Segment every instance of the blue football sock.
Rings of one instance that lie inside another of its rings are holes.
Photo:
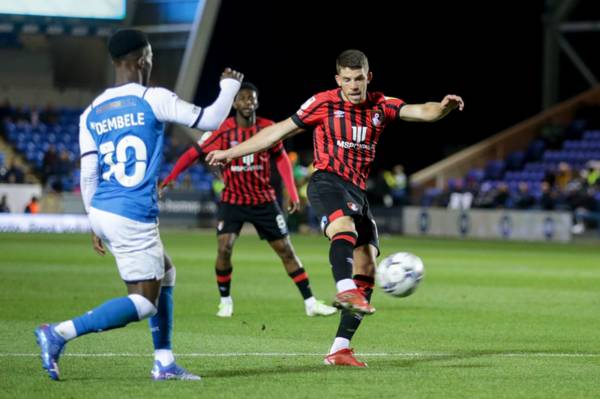
[[[154,316],[149,319],[149,323],[152,335],[154,347],[155,350],[166,349],[172,349],[171,340],[173,325],[173,291],[174,287],[170,286],[163,286],[159,297],[158,310],[155,316]]]
[[[133,321],[139,320],[136,308],[132,300],[128,297],[122,297],[110,300],[96,308],[77,318],[73,319],[76,330],[78,336],[84,335],[93,332],[99,332],[122,327]]]

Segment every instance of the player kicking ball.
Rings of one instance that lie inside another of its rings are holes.
[[[107,248],[114,254],[120,275],[127,288],[128,295],[110,300],[78,317],[55,324],[43,324],[34,331],[41,350],[42,365],[52,380],[60,380],[58,362],[67,342],[83,335],[123,327],[131,322],[148,318],[154,346],[154,365],[150,374],[154,380],[200,380],[199,376],[191,373],[176,363],[172,350],[171,338],[173,326],[173,293],[176,275],[175,268],[165,254],[158,230],[157,181],[162,159],[164,128],[165,122],[173,122],[204,130],[215,130],[228,114],[243,77],[240,73],[226,69],[220,80],[221,91],[215,103],[203,109],[180,99],[167,89],[147,87],[152,67],[152,49],[144,33],[137,30],[127,29],[116,32],[109,41],[108,48],[115,67],[116,85],[106,90],[96,98],[80,117],[79,141],[81,153],[81,193],[92,229],[93,248],[102,256]]]
[[[337,290],[334,304],[343,309],[337,333],[328,355],[324,359],[324,364],[366,367],[365,363],[356,359],[350,346],[350,342],[365,315],[373,314],[376,310],[370,303],[375,273],[376,257],[379,253],[379,244],[376,225],[372,215],[365,191],[367,179],[374,159],[377,142],[386,125],[397,120],[431,122],[441,119],[455,109],[463,110],[463,100],[457,95],[447,95],[439,102],[430,102],[423,104],[407,104],[400,99],[387,97],[378,92],[368,92],[367,87],[373,77],[365,53],[355,50],[347,50],[340,54],[336,61],[336,81],[339,88],[319,93],[306,101],[296,113],[288,119],[266,128],[245,142],[226,150],[217,150],[207,155],[207,162],[212,165],[227,163],[234,159],[269,148],[276,143],[306,129],[314,129],[314,165],[316,172],[312,175],[308,188],[308,199],[320,218],[324,233],[330,240],[329,258]]]
[[[222,194],[218,212],[217,235],[218,248],[215,269],[220,301],[217,317],[231,317],[233,313],[233,301],[230,293],[233,267],[231,260],[234,244],[245,222],[253,223],[261,239],[266,240],[280,258],[286,271],[299,290],[304,300],[306,315],[311,316],[328,316],[336,313],[337,309],[316,300],[312,293],[308,276],[295,252],[290,240],[285,219],[277,202],[275,192],[270,183],[271,173],[271,158],[275,159],[276,165],[291,199],[290,212],[295,212],[299,206],[299,200],[293,177],[291,165],[283,144],[279,142],[267,150],[255,153],[234,161],[222,170],[225,187]],[[170,174],[161,184],[162,189],[177,178],[177,176],[206,154],[214,150],[224,150],[243,142],[275,122],[256,116],[258,105],[258,89],[252,83],[244,82],[234,100],[233,107],[236,111],[235,116],[227,119],[216,131],[204,135],[202,139],[179,158]]]

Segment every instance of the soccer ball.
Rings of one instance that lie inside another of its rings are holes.
[[[400,252],[391,255],[382,260],[377,267],[375,276],[377,285],[384,291],[389,294],[396,297],[405,297],[410,295],[415,291],[423,277],[424,273],[424,265],[421,259],[417,256],[413,254],[405,252]]]

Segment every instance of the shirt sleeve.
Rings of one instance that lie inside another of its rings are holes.
[[[88,107],[80,117],[79,126],[79,136],[80,156],[83,157],[90,154],[95,154],[98,152],[97,145],[88,127],[87,122],[87,118],[91,109]]]
[[[400,110],[406,103],[402,100],[397,98],[391,97],[385,97],[385,102],[384,109],[386,120],[393,121],[399,118]]]
[[[202,116],[203,108],[187,102],[181,99],[174,93],[164,88],[149,88],[144,96],[150,105],[157,119],[162,122],[171,122],[185,125],[189,127],[194,127]]]
[[[328,115],[327,108],[329,102],[321,93],[308,99],[291,118],[298,127],[305,128],[319,124]]]
[[[225,149],[223,144],[224,142],[222,135],[223,132],[221,130],[217,130],[213,132],[209,132],[205,133],[197,143],[203,154],[207,154],[212,151]]]
[[[276,157],[280,155],[281,153],[285,151],[282,141],[279,141],[268,150],[272,156]]]
[[[97,188],[99,179],[98,154],[97,145],[87,125],[87,117],[90,111],[90,107],[80,116],[79,137],[80,151],[81,155],[80,172],[80,186],[82,198],[86,212],[88,213],[92,198]]]

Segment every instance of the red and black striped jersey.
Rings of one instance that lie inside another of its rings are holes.
[[[333,172],[364,190],[366,189],[366,183],[375,155],[377,143],[380,135],[387,124],[392,121],[398,119],[401,107],[405,104],[401,99],[386,97],[381,92],[369,92],[364,103],[356,105],[343,99],[341,89],[335,89],[317,94],[306,101],[292,118],[295,124],[302,128],[314,128],[313,138],[314,146],[314,163],[315,169]]]
[[[270,161],[272,156],[277,157],[284,149],[283,144],[279,142],[269,149],[255,154],[250,154],[235,160],[225,166],[222,173],[225,187],[222,193],[221,200],[226,203],[240,205],[255,205],[275,201],[276,195],[274,190],[270,183],[271,172]],[[270,120],[257,117],[255,125],[245,128],[238,126],[235,117],[230,117],[216,130],[207,137],[203,137],[199,143],[202,152],[206,154],[215,150],[226,150],[250,138],[260,130],[275,123]]]

